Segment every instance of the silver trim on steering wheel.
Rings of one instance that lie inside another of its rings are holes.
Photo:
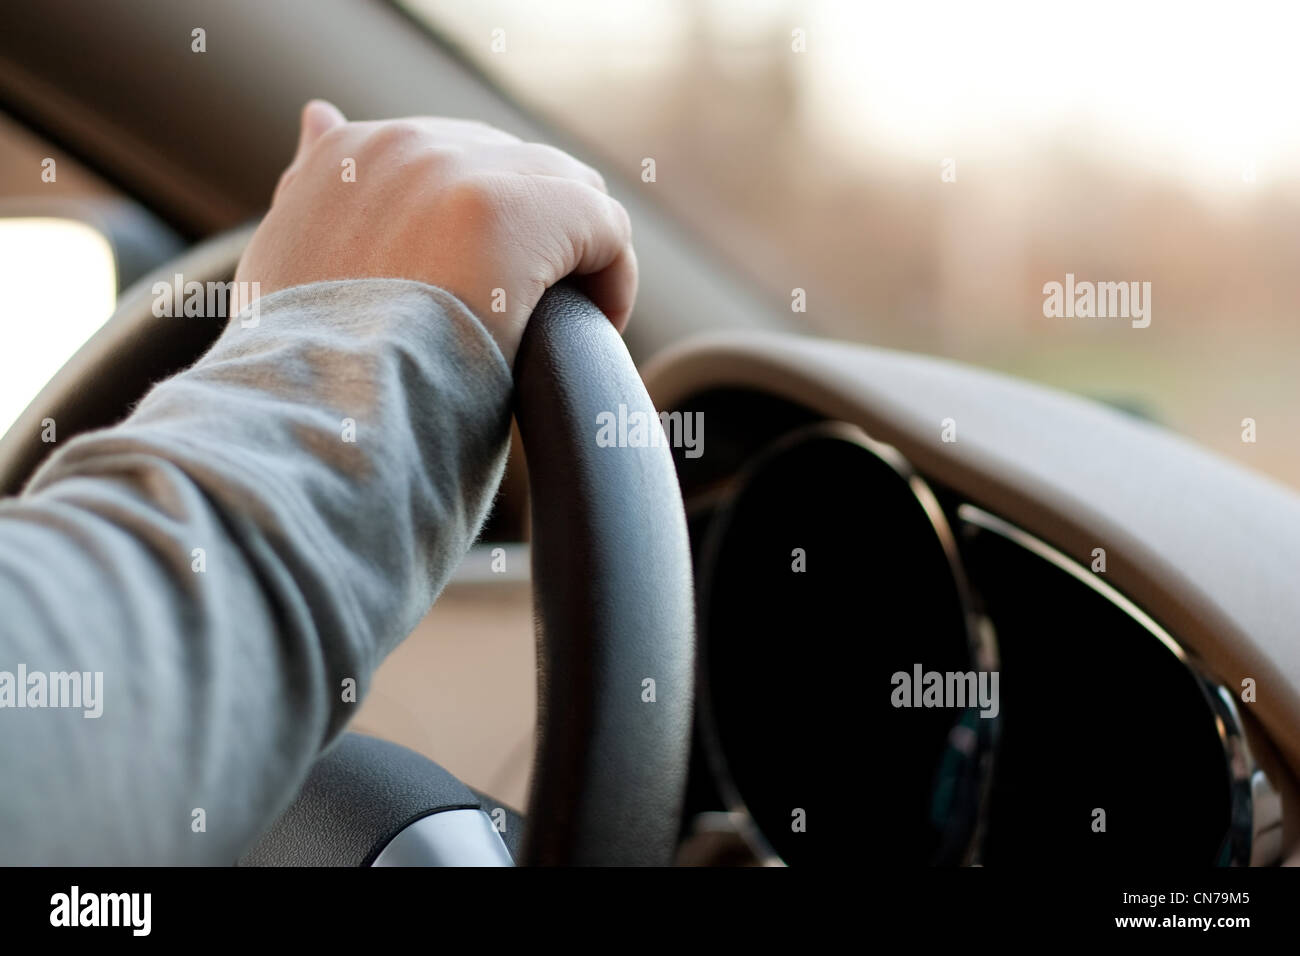
[[[499,833],[486,813],[480,809],[463,808],[437,812],[415,820],[390,840],[371,865],[377,867],[480,867],[513,866],[514,862]]]

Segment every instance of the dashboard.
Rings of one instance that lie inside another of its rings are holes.
[[[774,348],[751,338],[674,355],[643,373],[658,408],[699,418],[689,447],[672,448],[691,532],[699,615],[696,722],[679,860],[689,864],[816,864],[845,857],[917,865],[1021,866],[1048,861],[1107,867],[1131,863],[1204,866],[1299,862],[1300,668],[1294,631],[1300,608],[1289,570],[1300,565],[1300,510],[1294,496],[1118,412],[937,360],[782,337]],[[452,584],[421,629],[382,666],[357,727],[425,752],[471,785],[517,807],[526,801],[535,705],[532,622],[525,552],[509,557],[510,575],[484,572]],[[487,540],[517,540],[528,520],[522,479],[508,474]],[[946,418],[956,420],[956,442],[943,441]],[[415,683],[440,674],[437,694]]]
[[[1168,631],[1109,582],[1106,548],[1098,546],[1086,565],[914,467],[898,450],[848,423],[761,391],[724,387],[693,394],[676,408],[707,423],[708,455],[676,454],[695,554],[700,633],[696,751],[686,817],[705,830],[723,820],[757,863],[825,865],[851,856],[915,865],[1023,866],[1051,859],[1082,865],[1223,866],[1276,863],[1282,848],[1282,803],[1248,743],[1235,694]]]

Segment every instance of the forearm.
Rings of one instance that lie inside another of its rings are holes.
[[[510,369],[480,323],[452,297],[416,282],[371,280],[299,287],[263,299],[257,327],[231,326],[199,365],[154,389],[123,425],[69,442],[40,470],[21,499],[0,504],[0,670],[103,672],[102,716],[87,719],[79,708],[0,708],[0,860],[7,863],[231,862],[289,800],[315,757],[353,713],[345,681],[355,681],[359,701],[374,665],[417,623],[476,534],[498,485],[508,436]],[[200,808],[206,830],[194,832]]]

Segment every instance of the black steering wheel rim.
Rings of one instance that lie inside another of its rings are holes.
[[[690,550],[682,501],[670,452],[663,442],[643,447],[601,447],[596,440],[599,413],[656,413],[623,342],[605,316],[581,294],[564,284],[547,291],[528,324],[515,365],[515,413],[527,459],[532,508],[532,555],[538,650],[539,730],[521,864],[669,864],[677,841],[690,749],[693,698],[694,612]],[[54,446],[41,441],[42,422],[55,419],[60,441],[119,421],[152,384],[193,364],[217,338],[225,319],[162,318],[152,315],[152,285],[180,273],[188,281],[229,281],[253,227],[245,227],[207,241],[127,290],[114,314],[59,371],[0,441],[0,495],[16,495]]]

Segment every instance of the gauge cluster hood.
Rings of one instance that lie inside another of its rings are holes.
[[[1162,428],[1088,400],[951,361],[800,336],[756,332],[699,337],[658,356],[642,373],[658,409],[671,409],[703,391],[721,388],[751,389],[792,401],[828,418],[856,424],[874,438],[896,447],[928,480],[1026,530],[1088,568],[1095,548],[1106,549],[1106,580],[1177,637],[1226,687],[1240,689],[1245,678],[1255,679],[1257,699],[1240,708],[1261,723],[1295,775],[1300,760],[1300,495],[1272,480],[1224,460]]]

